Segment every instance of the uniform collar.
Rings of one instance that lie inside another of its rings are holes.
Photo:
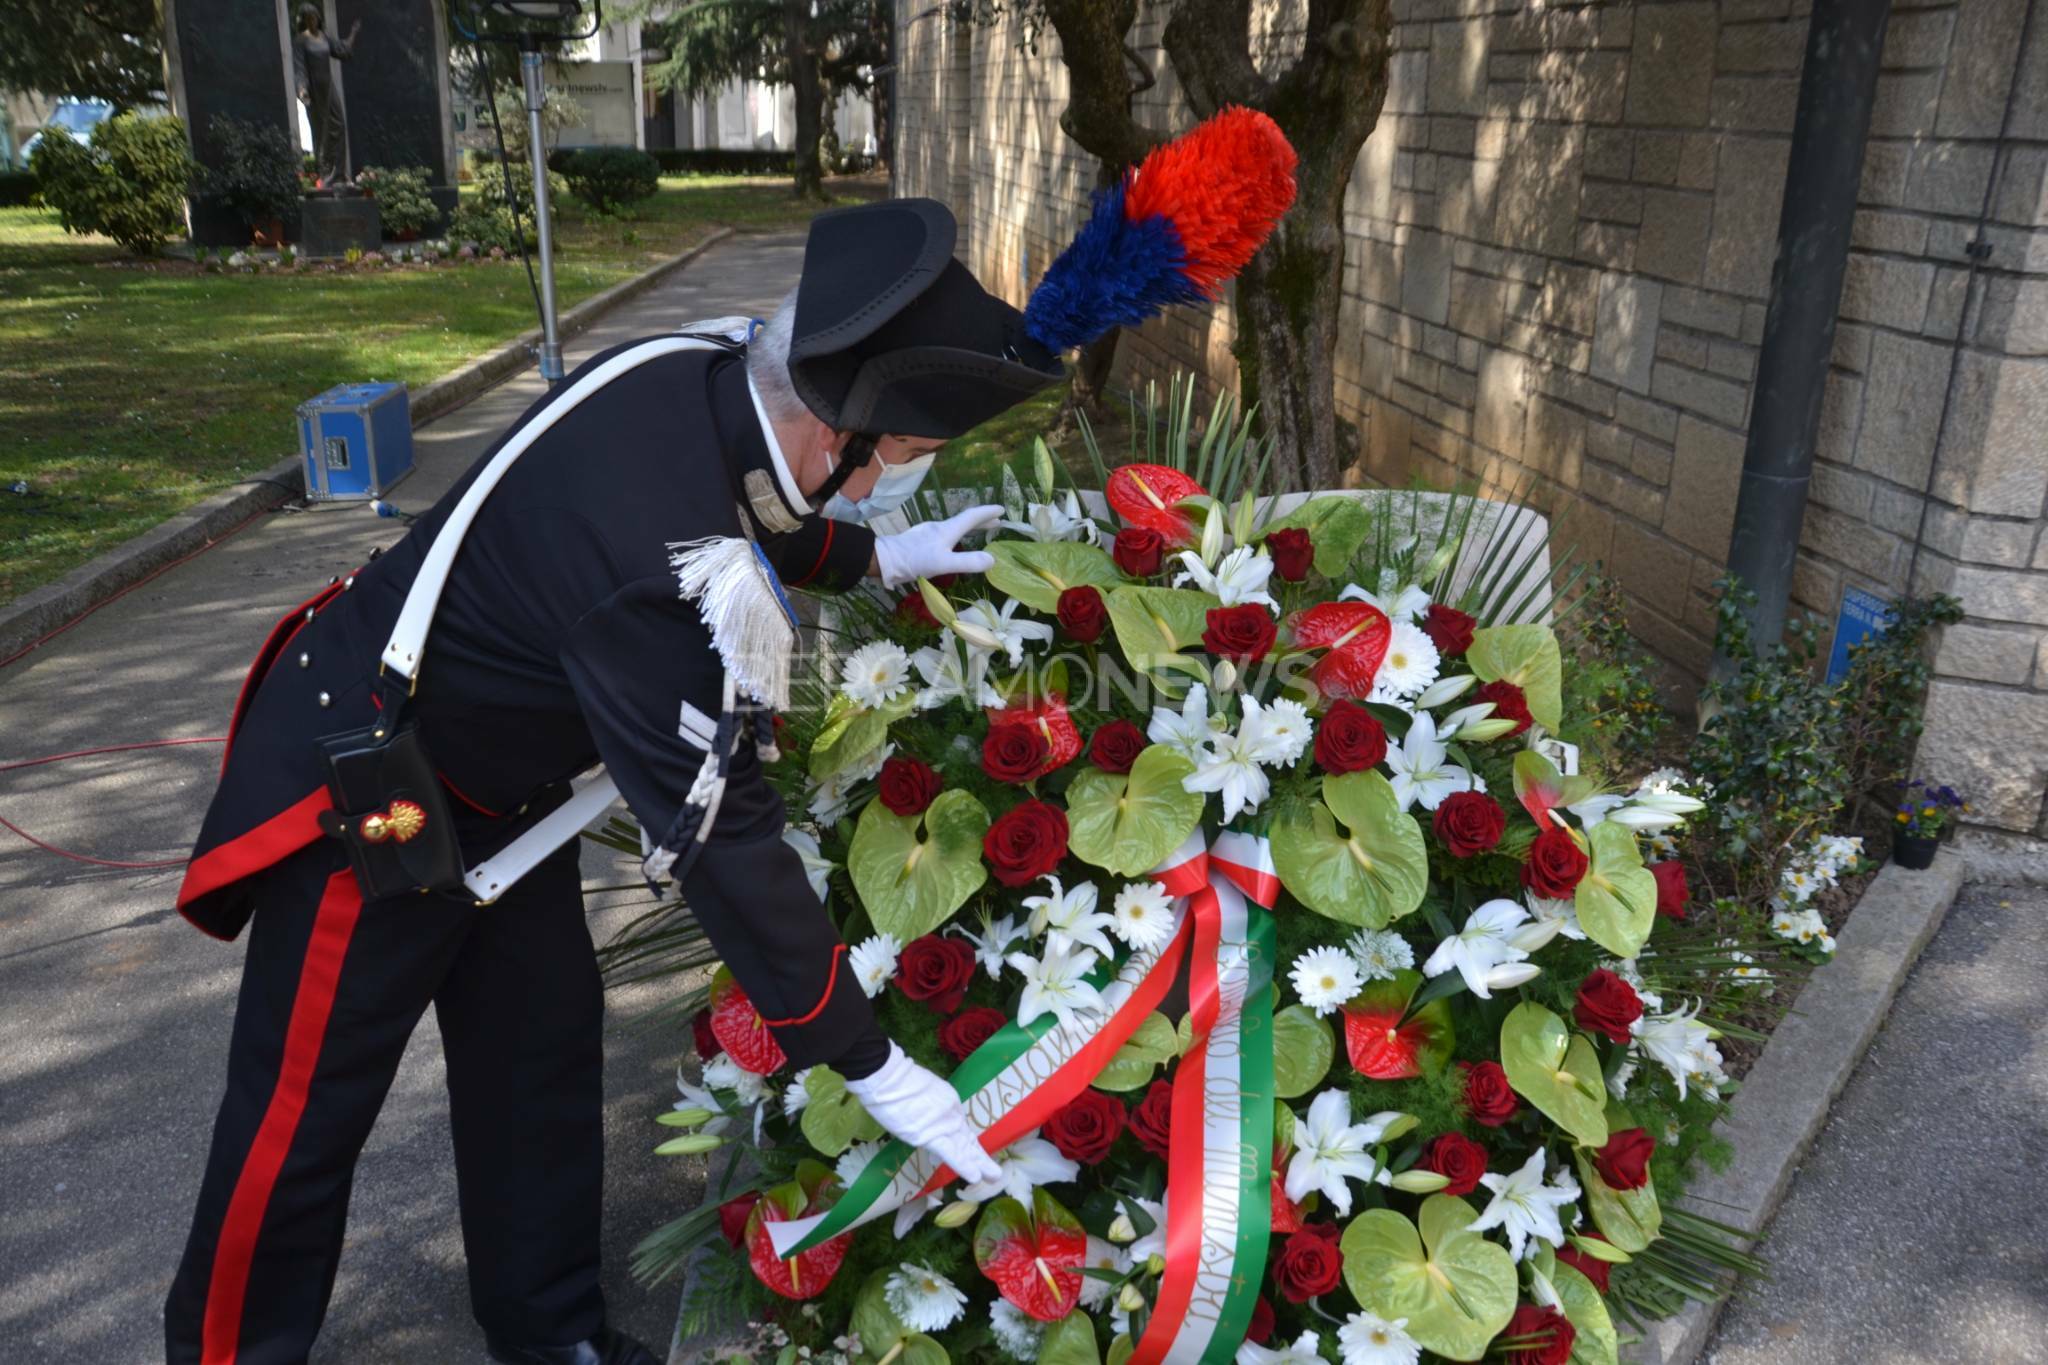
[[[772,423],[750,374],[745,379],[748,393],[766,448],[770,467],[776,478],[777,486],[792,515],[802,518],[813,514],[808,500],[803,494],[787,461]]]

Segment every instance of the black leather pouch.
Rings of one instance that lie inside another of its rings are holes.
[[[366,900],[407,893],[446,893],[464,890],[464,863],[446,793],[412,723],[392,724],[386,723],[324,737],[318,741],[327,761],[333,809],[321,815],[322,829],[342,842]]]

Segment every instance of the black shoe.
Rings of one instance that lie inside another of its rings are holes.
[[[605,1327],[592,1337],[572,1345],[558,1346],[520,1346],[509,1344],[487,1333],[486,1344],[491,1359],[501,1365],[663,1365],[662,1361],[638,1341]]]

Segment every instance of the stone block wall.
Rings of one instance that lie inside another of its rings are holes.
[[[1697,678],[1710,656],[1711,586],[1725,563],[1769,288],[1807,22],[1800,0],[1704,0],[1563,7],[1519,0],[1395,0],[1395,50],[1383,118],[1361,153],[1348,198],[1342,349],[1335,359],[1340,415],[1360,428],[1359,482],[1470,481],[1534,495],[1584,557],[1604,561],[1629,589],[1636,631],[1674,667]],[[1832,617],[1844,587],[1954,592],[1970,614],[1941,643],[1921,770],[1969,789],[1987,828],[2048,838],[2048,314],[2048,15],[2023,36],[2028,0],[1897,1],[1889,25],[1794,588],[1794,605]],[[963,258],[991,288],[1018,302],[1084,214],[1096,167],[1058,128],[1067,82],[1049,29],[1028,50],[1016,25],[959,26],[904,0],[897,192],[945,198],[963,218]],[[1224,385],[1234,380],[1228,303],[1157,322],[1124,342],[1118,367],[1133,382],[1189,367]],[[1157,78],[1138,114],[1158,127],[1187,126],[1150,6],[1132,45]],[[1300,37],[1292,11],[1262,10],[1259,32],[1275,52]]]

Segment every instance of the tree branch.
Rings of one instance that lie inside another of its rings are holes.
[[[1228,103],[1265,108],[1269,84],[1258,72],[1250,56],[1250,0],[1181,0],[1162,32],[1162,43],[1198,116],[1207,119]]]
[[[1069,103],[1059,118],[1062,129],[1086,150],[1111,166],[1134,165],[1165,137],[1140,125],[1130,114],[1130,102],[1139,88],[1133,82],[1126,36],[1136,16],[1137,0],[1045,0],[1044,12],[1061,39],[1062,58],[1069,71]]]

